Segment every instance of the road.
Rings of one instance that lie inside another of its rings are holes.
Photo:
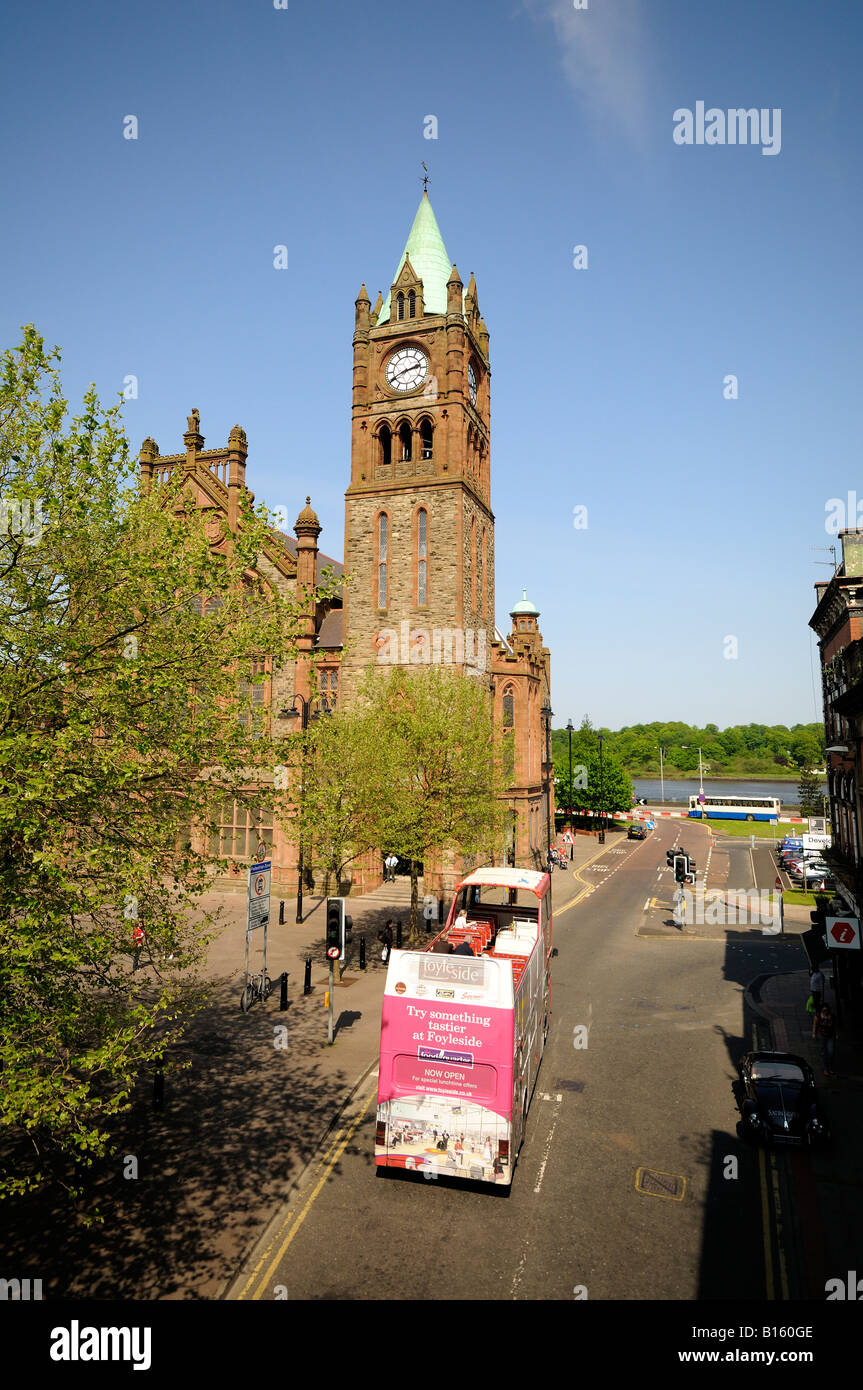
[[[366,1299],[644,1300],[765,1299],[805,1295],[801,1237],[786,1216],[791,1207],[789,1158],[768,1158],[737,1140],[733,1060],[744,1050],[768,1041],[761,1022],[746,1015],[742,991],[759,976],[799,966],[799,944],[745,929],[684,932],[671,921],[671,872],[665,867],[666,849],[681,839],[702,868],[707,858],[708,831],[696,825],[664,822],[646,842],[615,842],[580,876],[591,888],[582,901],[555,916],[552,1026],[511,1191],[485,1191],[463,1183],[376,1170],[373,1161],[376,1074],[360,1090],[338,1133],[231,1291],[231,1298]],[[751,861],[746,844],[731,850],[738,873]],[[587,1028],[587,1047],[574,1046],[578,1027]],[[735,886],[751,887],[751,873]]]

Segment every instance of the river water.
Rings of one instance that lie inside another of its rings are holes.
[[[708,795],[753,796],[777,796],[784,803],[796,805],[798,801],[797,782],[789,780],[711,780],[705,776],[704,792]],[[693,779],[664,779],[664,800],[669,804],[687,803],[690,795],[697,795],[700,789],[697,776]],[[649,803],[660,802],[661,783],[659,778],[635,778],[633,782],[636,797],[646,797]],[[827,795],[827,786],[825,782],[822,788],[823,795]]]

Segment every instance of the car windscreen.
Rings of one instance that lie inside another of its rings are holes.
[[[767,1061],[753,1063],[752,1072],[752,1078],[756,1081],[778,1081],[803,1083],[805,1078],[799,1067],[791,1063]]]

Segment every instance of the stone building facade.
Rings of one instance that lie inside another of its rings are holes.
[[[821,669],[832,846],[826,855],[837,878],[836,910],[841,914],[847,913],[863,923],[863,861],[861,788],[863,784],[863,530],[839,532],[843,558],[829,582],[815,584],[817,605],[809,624],[818,636]],[[863,952],[840,948],[831,951],[836,978],[843,1001],[859,1014],[863,1013]]]
[[[320,523],[307,498],[290,535],[274,528],[260,566],[287,596],[310,591],[326,567],[352,580],[333,601],[310,604],[296,659],[286,671],[265,667],[260,716],[293,729],[288,713],[296,697],[348,707],[366,670],[439,661],[487,682],[512,779],[507,799],[511,815],[509,861],[528,868],[544,864],[553,815],[550,746],[550,653],[542,644],[538,610],[525,598],[511,610],[511,631],[505,636],[495,628],[494,516],[491,510],[489,333],[479,309],[476,283],[471,273],[466,287],[449,259],[428,196],[424,193],[386,298],[380,293],[373,309],[364,285],[355,301],[350,475],[345,498],[344,566],[319,551]],[[198,507],[212,514],[214,544],[221,516],[236,525],[240,489],[246,489],[247,443],[244,431],[235,426],[225,447],[205,450],[197,411],[191,412],[182,453],[162,456],[153,440],[145,439],[139,459],[143,484],[182,468]],[[274,890],[288,893],[296,890],[298,855],[278,824],[238,829],[236,808],[225,807],[222,843],[242,849],[258,834],[272,847]],[[351,891],[366,891],[381,880],[380,862],[357,864]],[[451,889],[455,874],[442,871],[428,888]],[[248,854],[236,852],[232,878],[242,879]]]

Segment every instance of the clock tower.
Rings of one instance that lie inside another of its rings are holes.
[[[490,507],[489,437],[490,405],[489,334],[478,307],[476,283],[471,273],[466,290],[455,265],[450,262],[428,195],[424,192],[389,291],[372,306],[363,284],[354,306],[351,481],[346,493],[345,569],[350,578],[344,597],[343,699],[349,702],[367,666],[447,661],[469,673],[490,673],[494,618],[494,519]]]

